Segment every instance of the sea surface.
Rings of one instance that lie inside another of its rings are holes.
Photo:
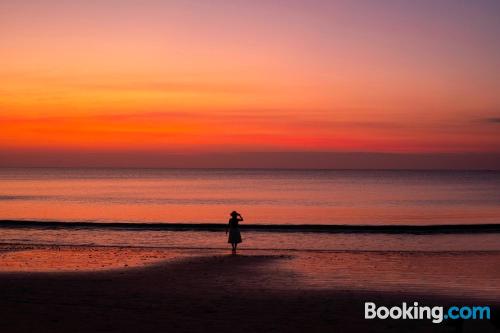
[[[245,224],[401,225],[488,224],[500,223],[500,172],[391,171],[207,170],[109,169],[0,169],[0,220],[30,221],[91,222],[83,226],[74,226],[5,224],[0,226],[0,244],[5,248],[20,246],[27,249],[0,253],[0,267],[25,270],[29,267],[46,267],[48,263],[81,269],[91,265],[84,260],[70,261],[60,253],[39,251],[35,246],[49,246],[58,249],[75,246],[102,254],[99,260],[116,261],[118,257],[101,258],[114,248],[147,250],[151,248],[204,255],[229,252],[225,230],[189,230],[181,231],[142,227],[137,228],[112,226],[115,222],[148,223],[226,223],[230,212],[235,209],[243,215]],[[304,286],[322,289],[408,291],[425,294],[439,294],[496,301],[500,298],[500,232],[435,232],[416,234],[404,232],[324,232],[297,230],[242,230],[243,243],[239,247],[242,254],[280,253],[292,259],[283,261],[280,267],[300,277]]]
[[[35,169],[0,169],[0,219],[47,221],[151,222],[204,223],[226,223],[230,211],[236,210],[242,214],[247,224],[320,224],[383,225],[400,224],[411,225],[500,223],[500,172],[414,171],[289,170],[145,169],[89,169],[39,168]]]
[[[182,224],[227,223],[229,212],[238,210],[244,217],[242,224],[259,225],[265,224],[296,225],[372,225],[377,226],[414,225],[473,224],[500,223],[500,172],[388,171],[297,170],[137,169],[92,169],[36,168],[32,169],[0,169],[0,220],[15,220],[14,224],[2,225],[0,239],[2,243],[159,247],[202,248],[223,248],[227,246],[223,228],[217,232],[193,229],[187,231],[163,230],[147,228],[110,227],[124,221],[136,225],[151,223],[178,223]],[[382,233],[344,232],[324,233],[290,230],[286,232],[259,230],[245,231],[243,236],[246,249],[359,251],[500,251],[500,232],[429,233],[417,235],[398,232],[392,234]],[[26,221],[87,222],[85,227],[32,226],[23,226],[21,222]]]

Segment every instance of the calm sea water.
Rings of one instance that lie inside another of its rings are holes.
[[[226,223],[229,211],[238,210],[245,218],[245,222],[255,224],[414,224],[471,224],[500,222],[500,172],[389,171],[296,171],[274,170],[188,170],[137,169],[0,169],[0,219],[73,221],[136,222]]]

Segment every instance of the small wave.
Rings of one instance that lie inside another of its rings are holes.
[[[397,234],[429,234],[452,233],[500,233],[500,224],[457,224],[435,225],[331,225],[309,224],[294,225],[272,224],[244,224],[239,227],[244,230],[267,232],[292,232],[325,233],[374,233]],[[57,229],[61,228],[68,229],[116,229],[139,230],[159,230],[182,231],[218,231],[226,228],[226,224],[206,223],[141,223],[119,222],[78,222],[46,221],[0,220],[0,227],[13,228],[36,228]]]

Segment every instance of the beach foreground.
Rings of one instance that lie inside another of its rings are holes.
[[[498,319],[498,303],[488,299],[462,297],[443,293],[418,293],[400,288],[384,289],[361,283],[355,289],[356,281],[350,286],[328,287],[308,283],[304,270],[292,269],[298,265],[318,261],[322,253],[293,253],[282,251],[243,251],[234,256],[222,250],[189,250],[75,246],[65,247],[34,245],[3,245],[0,249],[2,268],[0,275],[0,310],[3,318],[0,322],[0,332],[245,332],[351,332],[359,331],[382,332],[388,331],[447,332],[494,332],[500,330]],[[487,304],[492,306],[492,321],[452,321],[434,324],[429,320],[364,320],[364,301],[372,301],[381,305],[400,305],[402,301],[411,302],[416,301],[428,305],[468,305]],[[340,260],[343,254],[337,254],[335,260]]]

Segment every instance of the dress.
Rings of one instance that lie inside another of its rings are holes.
[[[229,232],[228,243],[241,243],[242,241],[241,235],[240,233],[238,224],[239,220],[235,218],[231,218],[229,221]]]

